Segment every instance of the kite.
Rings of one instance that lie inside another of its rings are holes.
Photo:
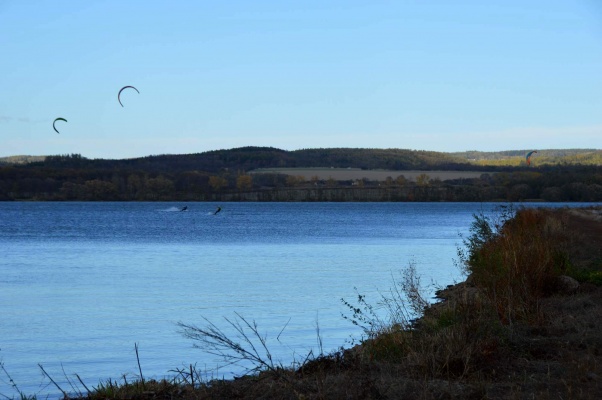
[[[56,129],[55,125],[56,121],[62,121],[67,122],[67,120],[63,118],[59,118],[61,117],[57,118],[53,121],[53,128],[57,133],[61,133]]]
[[[531,162],[531,157],[533,153],[537,153],[537,151],[532,151],[528,153],[527,152],[526,159],[527,165],[529,166]]]
[[[121,92],[125,89],[130,88],[136,90],[136,92],[141,93],[135,87],[131,86],[125,86],[121,88],[118,93],[118,100],[121,106],[123,107],[123,103],[122,105],[120,98]]]

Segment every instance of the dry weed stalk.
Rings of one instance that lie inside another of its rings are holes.
[[[285,367],[279,363],[275,361],[267,343],[268,341],[267,334],[261,334],[255,320],[251,321],[235,312],[235,319],[224,318],[228,325],[234,329],[235,335],[231,337],[211,321],[203,317],[207,325],[203,327],[187,324],[180,322],[178,324],[184,337],[194,340],[194,347],[199,348],[207,353],[219,357],[226,365],[236,365],[245,369],[245,375],[267,371],[274,373],[284,378]],[[303,364],[313,358],[313,350],[299,363]],[[319,326],[317,326],[318,334],[318,344],[321,345],[321,339],[319,335]],[[286,324],[279,334],[277,340],[286,327]]]

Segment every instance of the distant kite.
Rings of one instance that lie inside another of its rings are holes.
[[[56,129],[55,123],[58,121],[62,121],[67,122],[67,120],[63,118],[56,118],[53,122],[53,128],[57,133],[61,133]]]
[[[122,105],[120,98],[121,93],[124,89],[131,88],[135,90],[136,90],[136,92],[140,93],[135,87],[131,86],[125,86],[121,88],[118,93],[118,100],[121,106],[123,107],[123,103]]]
[[[533,153],[537,153],[537,151],[532,151],[528,153],[527,152],[526,159],[527,165],[530,166],[531,162],[531,157]]]

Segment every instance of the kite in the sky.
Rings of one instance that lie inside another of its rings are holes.
[[[526,158],[526,160],[528,167],[531,163],[531,157],[533,153],[537,153],[537,151],[529,151],[531,152],[527,153]]]
[[[136,90],[136,92],[141,93],[135,87],[131,86],[125,86],[121,88],[118,93],[118,100],[121,106],[123,107],[123,104],[121,103],[120,96],[123,90],[129,88]]]
[[[53,128],[57,133],[61,133],[56,129],[55,123],[58,121],[62,121],[67,122],[67,120],[63,118],[59,118],[61,117],[57,118],[53,121]]]

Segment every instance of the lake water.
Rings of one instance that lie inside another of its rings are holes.
[[[229,334],[231,330],[223,317],[233,319],[236,313],[257,322],[276,358],[286,365],[311,351],[318,352],[317,325],[325,353],[349,344],[350,337],[359,338],[361,331],[340,315],[349,313],[340,298],[355,302],[355,288],[376,305],[380,292],[388,290],[397,271],[413,262],[424,283],[445,286],[463,278],[454,264],[460,234],[467,234],[474,213],[491,210],[499,205],[488,203],[221,203],[222,211],[213,216],[217,203],[44,203],[16,202],[0,204],[0,360],[22,393],[41,396],[58,392],[38,367],[39,363],[64,390],[71,390],[68,381],[78,375],[90,388],[109,378],[120,379],[125,373],[130,381],[139,375],[134,345],[138,345],[141,366],[144,379],[170,377],[175,369],[187,368],[191,364],[215,377],[230,377],[241,372],[241,368],[220,365],[220,361],[198,349],[178,331],[177,322],[204,326],[205,317]],[[0,370],[0,395],[17,396],[5,373]],[[529,204],[525,206],[582,206],[590,204]],[[187,212],[178,210],[187,204]]]

